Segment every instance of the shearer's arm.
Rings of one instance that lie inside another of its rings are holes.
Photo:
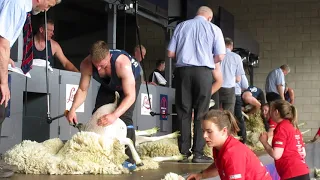
[[[72,106],[70,110],[71,111],[75,112],[78,107],[85,101],[90,83],[91,80],[92,66],[89,61],[90,61],[88,57],[81,63],[80,68],[81,76],[79,84],[79,87],[75,95],[74,100]]]
[[[127,56],[123,55],[120,55],[116,61],[115,65],[116,67],[116,72],[118,76],[122,81],[122,86],[124,94],[124,98],[120,104],[117,108],[113,113],[117,118],[118,118],[127,111],[130,107],[135,101],[136,97],[135,84],[135,79],[132,70],[131,63]]]

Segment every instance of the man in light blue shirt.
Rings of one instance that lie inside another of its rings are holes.
[[[224,59],[221,63],[221,69],[223,78],[223,82],[222,86],[219,90],[219,101],[221,105],[224,110],[229,110],[232,114],[234,111],[236,99],[235,94],[235,90],[236,82],[238,82],[241,80],[241,76],[245,74],[241,57],[237,54],[233,52],[232,53],[233,47],[233,41],[229,38],[225,38],[226,54],[225,58]]]
[[[243,91],[247,89],[249,87],[247,78],[245,74],[244,73],[241,77],[241,78],[240,82],[236,83],[235,90],[235,96],[236,98],[234,110],[234,114],[238,121],[239,126],[240,130],[238,133],[238,136],[242,137],[241,140],[242,144],[246,142],[246,131],[245,122],[242,113],[242,105],[243,105],[241,96]]]
[[[211,9],[205,6],[201,6],[198,10],[196,17],[178,24],[168,46],[168,58],[176,58],[177,62],[174,74],[176,86],[175,97],[175,102],[177,114],[177,122],[181,135],[178,140],[179,150],[186,157],[180,162],[188,162],[188,156],[192,155],[189,150],[191,146],[191,131],[190,133],[191,125],[192,108],[194,108],[194,134],[192,152],[194,154],[192,162],[197,163],[205,163],[212,162],[212,159],[204,156],[203,151],[205,141],[202,135],[200,116],[204,112],[208,111],[211,94],[213,78],[212,71],[215,67],[215,63],[218,63],[222,61],[226,52],[221,29],[212,23],[213,13]]]
[[[285,76],[290,72],[290,68],[286,63],[279,68],[277,68],[271,71],[268,75],[266,79],[265,89],[266,93],[266,98],[269,104],[272,101],[279,99],[281,99],[285,100],[284,94],[285,84]]]
[[[10,49],[13,45],[21,32],[27,17],[27,13],[31,11],[35,14],[43,11],[47,11],[50,7],[54,6],[62,0],[44,0],[40,1],[34,0],[1,0],[0,3],[0,136],[1,134],[1,127],[6,115],[5,111],[7,106],[10,99],[10,93],[8,85],[8,63],[14,64],[10,58]],[[0,177],[9,177],[13,175],[13,172],[6,170],[0,166]]]

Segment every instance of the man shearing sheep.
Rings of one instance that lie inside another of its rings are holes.
[[[98,124],[100,126],[107,126],[115,122],[118,117],[127,125],[127,137],[131,139],[135,145],[135,132],[132,119],[133,112],[136,100],[140,88],[141,80],[139,63],[125,51],[116,49],[109,49],[107,43],[103,41],[97,41],[92,46],[89,54],[81,63],[80,67],[81,77],[78,89],[75,95],[74,101],[67,117],[69,123],[77,123],[76,110],[84,101],[88,92],[91,76],[96,80],[101,83],[96,99],[95,107],[93,113],[101,106],[114,102],[116,90],[120,96],[120,101],[118,106],[114,112],[109,114],[104,115],[99,119]],[[136,168],[135,162],[129,149],[127,147],[126,153],[130,158],[122,165],[132,171]]]

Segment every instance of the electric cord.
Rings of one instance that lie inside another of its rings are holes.
[[[136,31],[137,35],[138,43],[140,51],[141,61],[141,66],[144,73],[143,74],[145,80],[147,80],[145,68],[143,59],[144,60],[142,52],[141,44],[140,33],[140,28],[138,22],[138,18],[137,9],[138,7],[137,0],[132,0],[134,5],[134,10],[136,27]],[[146,86],[147,94],[150,107],[150,114],[151,116],[160,115],[172,115],[174,114],[166,113],[157,113],[152,111],[152,106],[150,96],[148,85],[148,83],[147,81],[145,82]]]
[[[148,86],[148,82],[146,81],[147,79],[145,71],[144,61],[141,44],[140,33],[139,29],[140,29],[138,22],[137,8],[137,4],[138,5],[136,0],[133,0],[135,16],[136,30],[138,41],[139,48],[140,52],[141,60],[141,66],[144,73],[143,74],[145,80],[147,93],[148,97],[148,99],[150,107],[150,113],[152,116],[151,112],[152,114],[152,105],[151,103],[149,90]]]

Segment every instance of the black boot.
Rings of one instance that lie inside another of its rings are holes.
[[[180,163],[189,163],[189,159],[187,158],[189,158],[191,154],[182,154],[183,158],[184,159],[177,161]]]
[[[213,159],[209,157],[202,155],[194,155],[193,159],[192,160],[193,163],[213,163]]]

